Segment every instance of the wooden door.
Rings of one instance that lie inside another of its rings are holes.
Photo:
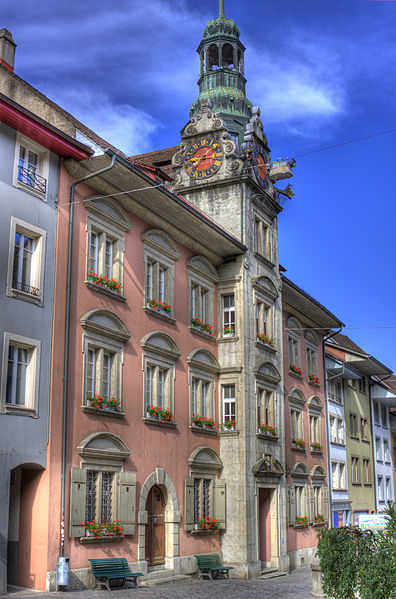
[[[153,486],[149,493],[146,504],[146,508],[148,515],[148,523],[146,527],[146,558],[149,565],[165,564],[165,524],[164,520],[165,508],[165,503],[162,491],[158,486]]]
[[[259,488],[259,545],[260,551],[259,553],[261,562],[267,564],[271,563],[271,525],[270,502],[271,495],[270,494],[270,489],[264,488]]]

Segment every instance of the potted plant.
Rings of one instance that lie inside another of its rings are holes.
[[[274,340],[264,333],[260,333],[258,332],[256,336],[257,340],[262,343],[268,345],[272,347],[274,346]]]
[[[213,531],[217,531],[219,528],[220,523],[217,519],[205,517],[197,520],[197,526],[198,530]]]
[[[89,394],[88,396],[87,394],[87,402],[89,403],[89,407],[91,407],[97,409],[103,409],[104,405],[104,401],[102,396],[97,394],[92,394],[94,395]]]
[[[322,451],[322,447],[320,443],[316,442],[311,442],[311,449],[315,451]]]
[[[118,294],[121,292],[121,286],[119,282],[112,278],[110,279],[103,275],[100,275],[94,271],[90,270],[87,275],[88,280],[98,287],[103,287],[109,290]]]
[[[299,438],[293,438],[292,441],[292,445],[301,449],[305,449],[305,442],[303,439]]]
[[[208,323],[206,323],[202,322],[199,318],[193,318],[195,319],[191,319],[191,324],[196,328],[212,336],[214,335],[214,327]]]
[[[149,299],[147,302],[148,307],[152,310],[159,311],[163,311],[168,313],[172,312],[173,308],[168,304],[164,302],[154,299]]]
[[[170,409],[168,408],[163,408],[156,406],[152,405],[147,407],[147,412],[150,418],[151,418],[165,422],[171,422],[174,420],[174,416]]]
[[[235,330],[233,326],[227,326],[222,329],[222,337],[229,337],[234,336],[235,332]]]
[[[296,519],[296,524],[297,526],[306,527],[308,526],[308,521],[307,517],[303,517],[297,516]]]
[[[236,423],[235,419],[228,419],[223,422],[223,429],[228,430],[234,430],[235,428]]]
[[[257,428],[259,428],[259,432],[261,433],[270,435],[276,438],[278,433],[276,428],[270,425],[262,424]]]
[[[314,522],[317,524],[323,524],[325,523],[325,519],[323,514],[316,514],[314,518]]]
[[[210,430],[214,430],[216,428],[216,424],[213,418],[208,418],[204,416],[200,416],[199,414],[193,414],[192,417],[192,421],[193,425],[199,428],[206,428]]]
[[[309,375],[308,379],[311,383],[320,384],[320,380],[319,379],[316,375],[312,374],[310,375]]]
[[[106,407],[111,410],[115,411],[119,410],[121,406],[121,402],[116,399],[117,398],[112,397],[112,398],[106,400]]]
[[[296,365],[291,363],[289,366],[290,371],[299,376],[302,376],[302,369]]]

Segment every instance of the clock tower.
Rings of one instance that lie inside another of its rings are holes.
[[[173,156],[172,163],[175,191],[196,206],[246,246],[246,253],[217,267],[217,327],[220,332],[217,340],[220,369],[217,398],[219,423],[223,425],[228,404],[226,398],[233,394],[235,405],[235,432],[220,432],[220,456],[223,464],[222,477],[226,482],[227,506],[226,529],[221,536],[223,559],[234,567],[236,575],[244,578],[260,576],[264,567],[287,571],[289,563],[286,548],[286,502],[282,341],[281,282],[279,272],[277,218],[282,209],[273,182],[268,142],[260,116],[260,109],[253,106],[246,96],[246,80],[244,76],[244,47],[240,40],[240,30],[232,19],[225,18],[224,0],[219,0],[219,17],[208,22],[198,49],[200,60],[199,96],[190,109],[188,122],[182,130],[179,151]],[[230,305],[235,310],[235,322],[229,327]],[[268,424],[277,434],[266,434]]]

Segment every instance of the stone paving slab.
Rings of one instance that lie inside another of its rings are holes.
[[[210,581],[206,580],[176,583],[171,585],[165,585],[154,587],[147,587],[135,589],[127,586],[120,589],[114,588],[111,592],[112,599],[246,599],[311,599],[312,579],[310,566],[295,570],[286,576],[264,580],[247,581],[236,579]],[[96,589],[95,591],[54,592],[48,593],[25,591],[12,592],[5,596],[8,599],[104,599],[109,596],[108,591]]]

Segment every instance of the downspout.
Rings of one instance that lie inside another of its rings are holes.
[[[334,332],[326,337],[323,338],[322,345],[323,373],[324,372],[325,413],[326,419],[325,423],[326,437],[327,458],[328,476],[329,502],[329,522],[332,526],[332,473],[331,468],[330,445],[330,439],[328,425],[328,388],[326,372],[325,353],[325,343],[337,334],[341,332],[343,327],[342,326],[339,330]]]
[[[65,334],[64,357],[63,397],[62,448],[61,496],[61,514],[60,531],[61,533],[59,557],[64,557],[65,521],[66,458],[67,434],[67,406],[68,386],[69,364],[69,351],[70,317],[71,286],[72,264],[72,249],[73,237],[74,215],[74,207],[75,189],[78,184],[85,182],[112,169],[115,163],[116,158],[116,154],[110,150],[106,150],[106,153],[111,156],[111,162],[108,166],[87,175],[73,182],[70,189],[70,202],[69,223],[67,276],[66,299]]]

